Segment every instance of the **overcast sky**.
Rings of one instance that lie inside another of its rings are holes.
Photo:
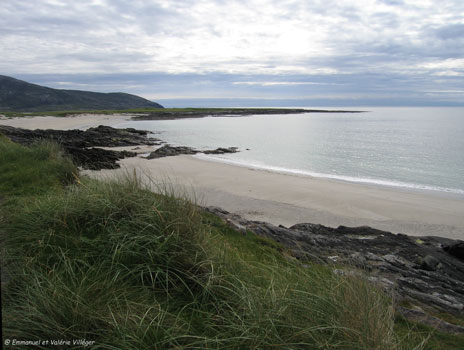
[[[153,100],[176,99],[250,99],[258,104],[263,101],[291,100],[296,105],[464,105],[464,0],[248,0],[238,1],[216,0],[38,0],[34,1],[0,0],[0,73],[51,87],[99,91],[122,91],[137,94]]]

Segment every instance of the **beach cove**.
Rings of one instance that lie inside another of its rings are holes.
[[[117,170],[83,171],[89,176],[101,178],[111,177],[124,172],[136,172],[155,186],[169,184],[196,199],[199,204],[205,206],[217,206],[251,220],[265,221],[277,225],[289,226],[298,223],[307,222],[334,227],[341,225],[350,226],[368,226],[392,232],[420,236],[432,235],[456,239],[464,239],[464,199],[431,192],[415,192],[386,187],[360,184],[293,174],[286,174],[210,161],[194,156],[179,156],[148,160],[140,157],[155,148],[142,146],[137,157],[120,160],[121,168]],[[60,118],[52,117],[32,117],[1,120],[0,124],[29,129],[84,129],[100,125],[114,126],[129,120],[131,116],[127,115],[110,116],[106,115],[80,115],[73,117]],[[128,150],[136,148],[128,146]]]

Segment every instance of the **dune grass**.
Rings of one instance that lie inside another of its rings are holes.
[[[32,147],[24,147],[18,144],[12,142],[4,136],[0,134],[0,196],[8,197],[19,196],[32,196],[53,191],[61,191],[64,184],[70,183],[73,179],[73,174],[77,174],[77,169],[68,157],[65,156],[62,150],[57,144],[47,141],[39,142]]]
[[[2,293],[3,339],[39,340],[54,339],[84,339],[95,342],[91,348],[100,349],[388,349],[421,349],[427,336],[396,331],[392,298],[371,284],[366,279],[335,275],[330,266],[304,265],[286,253],[285,248],[271,240],[237,232],[217,217],[203,212],[189,200],[168,190],[158,194],[150,192],[134,176],[115,182],[103,182],[75,177],[72,185],[68,182],[74,170],[63,156],[60,161],[66,170],[48,184],[43,184],[41,176],[30,179],[34,184],[50,188],[48,192],[38,191],[33,200],[17,201],[0,220],[0,226],[5,244],[2,267],[7,266],[9,281]],[[5,185],[0,194],[22,196],[26,190],[11,190]],[[57,156],[54,148],[49,146],[49,156],[42,161],[52,163]],[[18,153],[18,146],[2,141]],[[62,348],[82,348],[77,345]],[[62,189],[56,190],[58,182]]]

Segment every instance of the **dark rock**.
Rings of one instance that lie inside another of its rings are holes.
[[[163,157],[182,155],[182,154],[189,155],[200,153],[211,154],[218,154],[233,153],[238,152],[238,148],[236,147],[223,148],[221,147],[214,150],[209,150],[201,151],[185,146],[175,146],[165,145],[150,153],[145,159],[155,159]]]
[[[434,256],[428,255],[426,257],[422,259],[420,266],[421,269],[429,271],[435,271],[440,267],[440,263]]]
[[[461,241],[454,244],[445,246],[443,249],[449,254],[463,261],[464,261],[464,242]]]
[[[120,151],[108,150],[94,147],[134,146],[143,144],[150,145],[157,139],[147,138],[148,132],[131,128],[127,129],[117,129],[106,126],[100,126],[86,130],[33,130],[23,129],[0,125],[0,132],[15,142],[26,145],[30,145],[41,140],[50,140],[59,143],[72,158],[76,165],[88,170],[111,169],[119,168],[117,161],[126,157],[131,157],[136,156],[135,152]]]
[[[133,157],[137,155],[135,152],[107,150],[99,148],[87,148],[69,147],[65,147],[66,151],[70,154],[75,164],[79,165],[84,169],[91,170],[112,169],[116,169],[120,167],[117,163],[118,160],[128,157]]]
[[[225,148],[220,147],[214,150],[207,150],[202,152],[205,154],[219,154],[234,153],[238,152],[238,148],[237,147],[233,147]]]
[[[174,156],[180,155],[183,154],[195,154],[199,152],[189,147],[183,146],[174,147],[174,146],[165,145],[150,153],[146,158],[147,159],[155,159],[163,157]]]
[[[354,235],[363,236],[375,236],[382,235],[386,232],[366,226],[354,227],[350,227],[340,226],[337,228],[337,232],[348,235],[350,234]]]

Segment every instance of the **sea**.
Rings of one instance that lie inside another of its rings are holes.
[[[359,107],[355,108],[337,108],[337,110],[362,110],[364,113],[320,113],[257,115],[233,117],[212,117],[159,121],[136,121],[119,124],[120,128],[132,127],[152,131],[156,136],[172,145],[188,146],[202,150],[220,147],[239,147],[240,153],[217,155],[197,154],[197,158],[276,172],[302,175],[372,185],[392,187],[410,191],[423,191],[456,197],[464,199],[464,107],[458,107],[387,107]]]

